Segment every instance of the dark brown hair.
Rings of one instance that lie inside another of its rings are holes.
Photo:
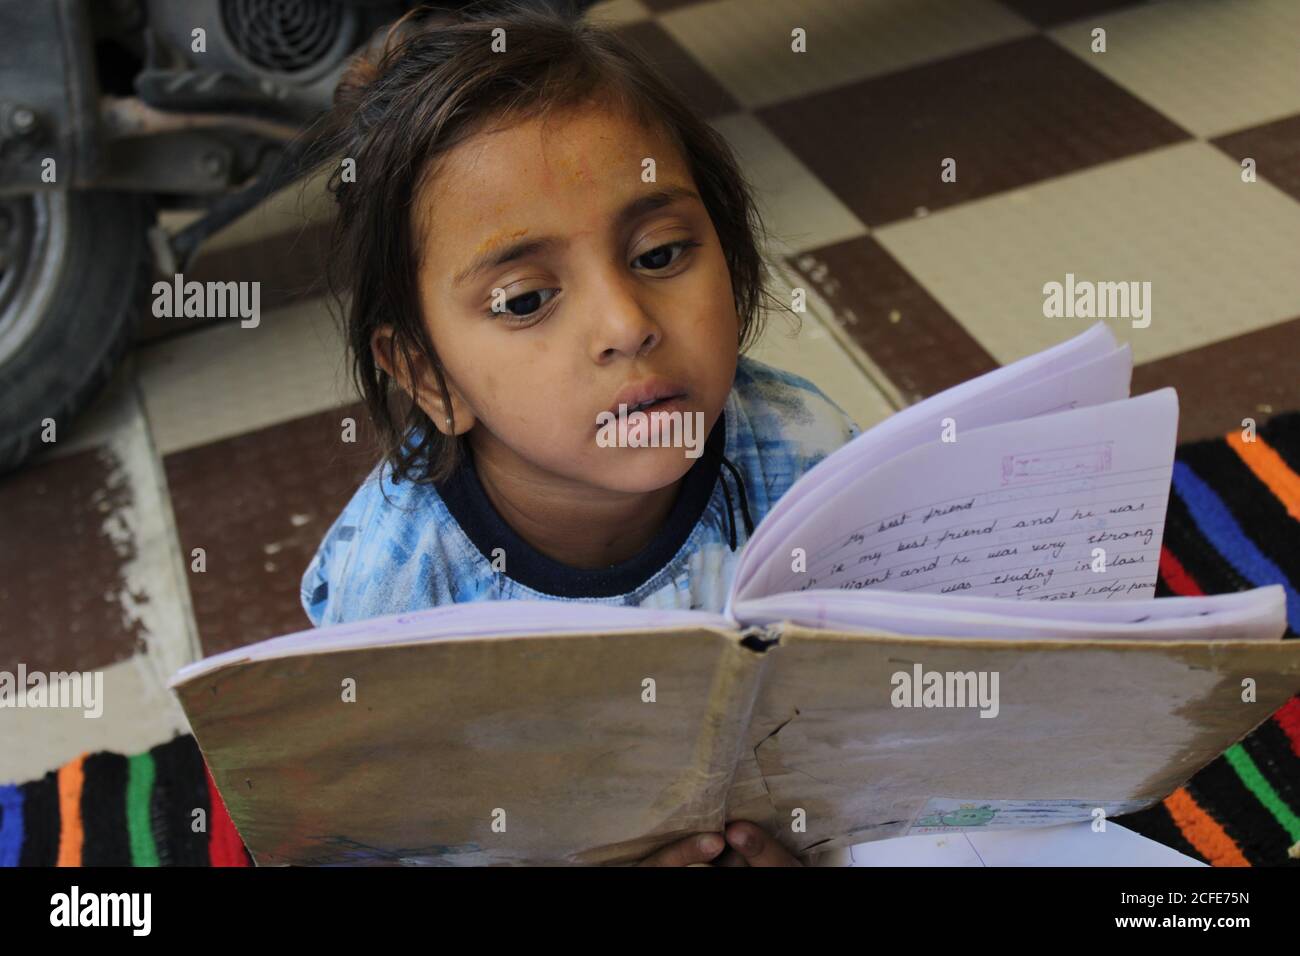
[[[423,353],[450,410],[446,380],[421,315],[417,284],[420,243],[414,203],[426,176],[440,158],[493,121],[519,122],[605,96],[647,127],[662,129],[684,158],[716,230],[729,269],[740,328],[738,351],[745,351],[761,334],[764,267],[761,252],[764,229],[748,186],[727,143],[658,74],[653,66],[614,34],[567,15],[511,1],[490,0],[456,11],[413,9],[351,63],[336,93],[328,152],[337,164],[327,186],[337,205],[326,275],[328,286],[342,312],[355,383],[363,397],[384,457],[393,464],[393,480],[441,481],[453,471],[464,453],[462,436],[448,437],[436,429],[412,395],[407,409],[393,408],[402,391],[375,361],[370,343],[377,327],[392,325],[394,358],[411,371],[409,355]],[[343,181],[341,159],[355,159],[356,182]],[[506,51],[492,51],[493,29],[505,28]]]

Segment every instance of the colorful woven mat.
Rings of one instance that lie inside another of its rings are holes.
[[[0,786],[0,866],[249,866],[252,862],[227,812],[193,737],[186,734],[132,757],[104,751],[84,755],[37,780],[15,786]]]
[[[180,865],[247,866],[251,863],[191,736],[182,736],[136,756],[102,752],[85,755],[33,782],[0,788],[0,866]],[[1300,632],[1300,414],[1274,416],[1249,442],[1240,434],[1179,446],[1159,568],[1158,596],[1220,593],[1276,583],[1286,589],[1290,640]],[[1296,697],[1158,805],[1117,819],[1120,824],[1216,866],[1300,865],[1300,695]]]
[[[1184,444],[1178,447],[1160,562],[1157,596],[1215,594],[1280,583],[1286,591],[1288,627],[1286,639],[1296,639],[1300,628],[1300,411],[1272,417],[1250,440],[1237,431],[1224,438]],[[1119,823],[1189,855],[1218,866],[1300,865],[1300,696],[1293,696],[1287,704],[1163,801],[1146,810],[1116,818]]]

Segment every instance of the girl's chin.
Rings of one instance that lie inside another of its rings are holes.
[[[646,447],[642,448],[599,448],[598,462],[605,462],[604,455],[609,455],[608,465],[601,469],[607,487],[629,492],[649,492],[661,489],[686,475],[700,458],[687,456],[688,449],[668,447]]]

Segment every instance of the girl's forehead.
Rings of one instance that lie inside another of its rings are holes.
[[[570,185],[588,186],[624,182],[629,175],[641,176],[645,158],[653,159],[657,167],[673,167],[680,161],[670,139],[660,131],[643,125],[617,111],[592,107],[570,110],[545,119],[538,117],[484,130],[453,149],[439,166],[443,191],[471,188],[503,190],[515,185],[520,188],[542,188]]]
[[[528,229],[505,229],[489,235],[475,248],[474,253],[476,257],[508,243],[525,237],[528,233]],[[499,206],[495,211],[499,215],[505,212],[505,206]]]
[[[606,211],[612,214],[632,193],[655,189],[655,181],[692,181],[669,138],[610,110],[585,110],[554,116],[547,121],[537,118],[488,129],[472,137],[444,156],[419,203],[424,228],[436,236],[457,237],[452,246],[463,253],[467,241],[483,249],[513,240],[538,222],[579,213],[595,227]],[[647,158],[654,161],[656,176],[648,183],[643,175]]]

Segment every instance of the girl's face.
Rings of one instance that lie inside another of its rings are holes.
[[[718,418],[735,376],[740,325],[723,250],[687,167],[668,139],[610,111],[591,106],[555,117],[543,132],[541,119],[479,134],[446,155],[415,204],[423,256],[418,272],[423,316],[447,376],[457,433],[469,432],[475,455],[523,474],[555,476],[574,483],[623,492],[648,492],[680,479],[694,462],[683,447],[603,447],[598,441],[598,413],[616,409],[622,390],[655,379],[670,383],[686,396],[675,407],[704,425],[698,448]],[[445,413],[431,376],[419,395],[427,413],[445,431]],[[655,160],[655,182],[642,181],[645,159]],[[505,308],[493,312],[494,289]]]

